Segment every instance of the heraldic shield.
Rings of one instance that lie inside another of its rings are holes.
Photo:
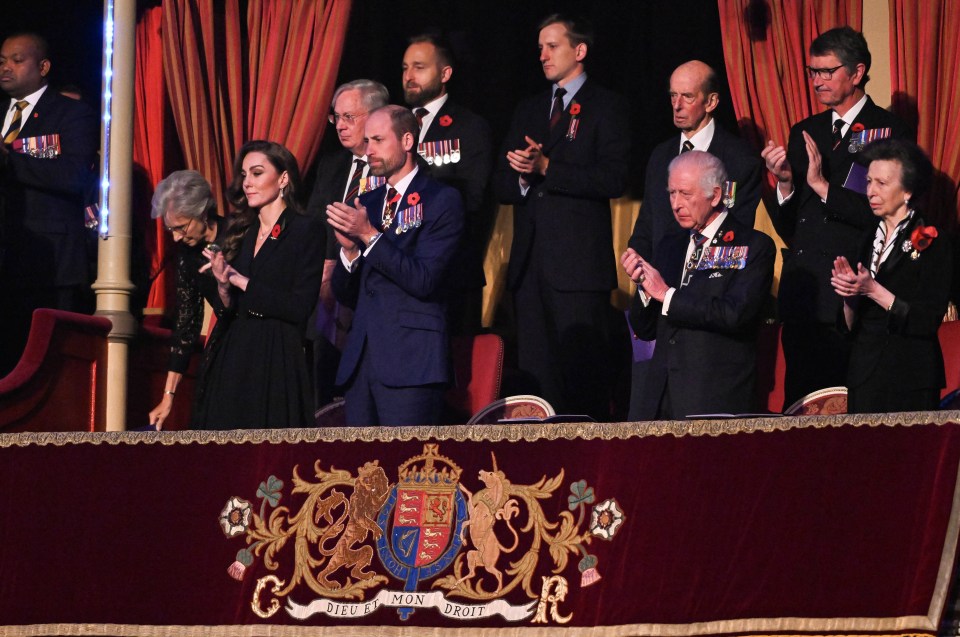
[[[467,516],[467,504],[459,488],[461,469],[450,459],[439,455],[437,445],[426,445],[423,454],[412,458],[399,467],[399,480],[380,512],[376,523],[386,531],[377,542],[378,555],[385,568],[394,576],[405,582],[404,591],[415,591],[419,581],[435,576],[450,564],[462,546],[461,531]],[[406,616],[411,609],[401,609],[401,617]]]

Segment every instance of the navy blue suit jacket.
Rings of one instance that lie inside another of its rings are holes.
[[[740,224],[728,215],[712,240],[710,246],[748,246],[746,266],[740,269],[695,270],[686,286],[680,286],[690,233],[682,232],[667,235],[658,246],[653,264],[668,285],[675,288],[668,316],[662,316],[662,303],[652,300],[645,308],[636,294],[630,314],[631,324],[638,338],[657,341],[647,378],[641,396],[640,420],[655,419],[665,386],[669,386],[671,414],[678,418],[693,414],[714,413],[745,413],[755,410],[754,380],[756,367],[756,344],[763,304],[770,294],[775,256],[775,244],[767,235]]]
[[[681,230],[673,215],[667,191],[669,163],[679,155],[680,137],[678,133],[654,148],[647,165],[643,198],[638,216],[628,245],[649,261],[654,258],[654,250],[664,236]],[[737,182],[736,200],[729,213],[744,226],[753,227],[761,193],[761,181],[763,166],[758,153],[744,141],[723,129],[717,124],[708,151],[723,162],[730,179]]]
[[[341,359],[336,381],[338,385],[346,384],[360,364],[364,348],[368,348],[368,359],[374,367],[373,375],[379,382],[392,387],[407,387],[449,382],[451,378],[446,319],[445,284],[448,268],[460,242],[464,226],[464,212],[461,197],[456,190],[433,179],[420,170],[415,176],[397,206],[396,218],[389,228],[383,229],[382,214],[386,185],[360,197],[366,208],[371,224],[384,232],[366,256],[361,256],[350,273],[340,261],[334,271],[333,287],[339,301],[355,308],[354,321]],[[417,194],[423,210],[422,225],[397,234],[397,223],[404,210],[410,207],[412,194]]]
[[[22,126],[18,139],[59,133],[62,154],[55,159],[39,158],[11,151],[0,165],[0,197],[2,201],[2,245],[6,252],[0,267],[0,280],[12,287],[78,286],[88,283],[88,266],[83,206],[85,197],[95,183],[96,158],[99,145],[99,121],[94,110],[82,102],[60,95],[53,87],[48,87]],[[0,100],[0,113],[5,113],[11,104],[9,98]]]
[[[549,125],[552,89],[526,100],[518,106],[499,157],[494,179],[495,189],[501,203],[514,205],[514,234],[507,276],[508,286],[516,290],[529,267],[542,272],[552,289],[568,291],[608,291],[616,288],[616,258],[613,250],[610,200],[621,196],[626,188],[630,147],[630,130],[627,105],[623,98],[588,79],[576,94],[551,132]],[[535,179],[525,195],[521,193],[518,173],[509,167],[506,157],[508,151],[526,147],[525,134],[539,142],[550,163],[545,177]],[[571,119],[570,109],[576,102],[580,107],[578,129],[573,140],[567,135]]]

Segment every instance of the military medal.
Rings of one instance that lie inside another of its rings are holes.
[[[458,163],[461,158],[460,145],[460,141],[458,137],[457,139],[451,140],[452,147],[451,158],[451,163]]]
[[[443,148],[442,159],[442,164],[448,164],[451,162],[450,151],[450,144],[449,140],[443,140],[441,143]]]
[[[885,128],[879,128],[863,130],[852,134],[848,148],[848,152],[852,153],[856,153],[862,150],[867,145],[874,141],[881,139],[889,138],[892,134],[892,130],[889,126]]]
[[[723,183],[722,193],[723,191],[723,199],[722,199],[724,206],[728,209],[732,208],[735,202],[737,183],[736,181],[728,180]]]
[[[370,176],[360,178],[360,183],[359,194],[364,194],[373,191],[386,183],[386,178],[383,176],[368,175]]]
[[[394,197],[386,202],[382,218],[382,225],[384,230],[388,229],[392,224],[396,213],[396,206],[400,199],[400,195],[398,192]]]

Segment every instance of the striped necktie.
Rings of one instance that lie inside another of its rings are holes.
[[[4,144],[10,144],[16,139],[20,131],[22,124],[22,111],[30,103],[24,100],[20,100],[13,105],[14,111],[10,126],[4,136]]]
[[[359,158],[354,160],[355,167],[348,189],[347,193],[344,199],[344,203],[351,205],[354,200],[359,194],[363,170],[366,164],[364,160]]]
[[[562,116],[564,108],[563,101],[563,97],[566,93],[566,90],[562,88],[557,88],[554,96],[550,119],[550,128],[553,129],[560,120]]]

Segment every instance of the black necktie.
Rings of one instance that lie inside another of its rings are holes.
[[[706,236],[696,230],[692,230],[690,236],[694,243],[694,249],[689,260],[684,269],[681,282],[681,287],[685,286],[689,281],[701,258],[705,244],[707,240]]]
[[[693,145],[689,140],[685,140],[682,145],[682,150],[681,148],[680,154],[681,154],[685,153],[694,149]]]
[[[354,159],[355,167],[347,192],[343,202],[351,206],[353,201],[359,194],[362,175],[366,162],[362,159]]]
[[[837,149],[841,143],[843,137],[842,130],[845,123],[843,119],[837,119],[833,125],[833,150]]]
[[[388,187],[382,221],[383,231],[389,228],[394,218],[396,208],[396,204],[399,199],[399,195],[393,187]]]
[[[3,143],[8,144],[13,142],[17,137],[22,125],[22,110],[30,103],[24,100],[22,100],[17,102],[13,105],[14,111],[10,126],[4,136]]]
[[[422,131],[423,125],[423,120],[428,114],[429,116],[429,111],[422,107],[420,107],[416,109],[415,108],[414,113],[417,119],[418,124],[418,128]]]
[[[550,128],[553,129],[559,121],[562,115],[564,108],[563,101],[563,97],[566,93],[566,90],[562,88],[558,88],[554,95],[552,108],[550,118]]]

